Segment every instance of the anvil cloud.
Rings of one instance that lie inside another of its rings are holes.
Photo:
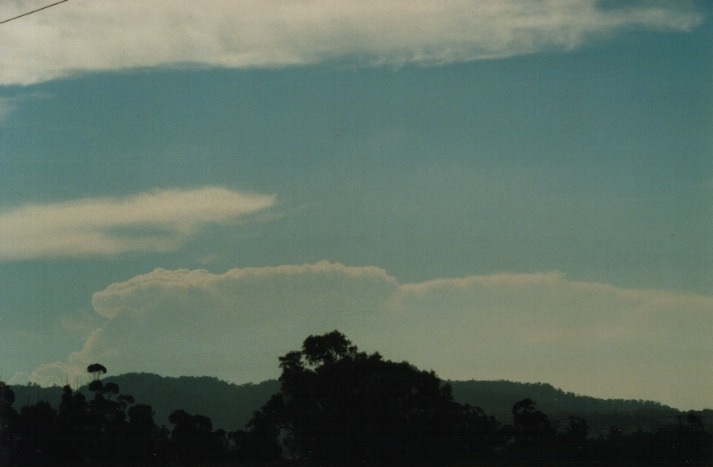
[[[451,379],[507,379],[548,382],[584,394],[653,399],[682,408],[694,408],[697,400],[713,406],[713,376],[709,357],[713,352],[713,298],[698,295],[624,289],[605,284],[571,281],[560,273],[502,274],[446,279],[404,285],[378,267],[351,267],[336,263],[321,262],[313,264],[234,269],[218,275],[204,270],[156,270],[109,286],[93,295],[94,310],[105,319],[104,324],[91,332],[83,348],[62,361],[47,364],[35,370],[29,378],[41,382],[81,379],[87,364],[100,360],[118,374],[125,371],[156,371],[169,375],[214,375],[235,382],[257,381],[278,375],[277,357],[299,346],[304,337],[338,328],[365,349],[381,351],[388,358],[409,361]]]

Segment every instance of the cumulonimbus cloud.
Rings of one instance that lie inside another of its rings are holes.
[[[145,371],[171,375],[210,375],[236,382],[254,382],[278,375],[277,357],[299,347],[305,336],[340,329],[364,350],[379,351],[392,360],[405,360],[450,379],[501,379],[548,382],[579,393],[611,397],[655,399],[681,408],[713,407],[713,340],[713,297],[660,291],[623,289],[611,285],[570,280],[560,273],[513,274],[509,273],[438,280],[415,284],[402,284],[378,267],[353,267],[323,262],[314,264],[234,269],[218,275],[204,270],[156,270],[95,292],[92,301],[95,311],[105,319],[103,325],[90,334],[83,348],[62,361],[40,367],[31,376],[37,381],[76,380],[90,362],[100,361],[115,373]]]
[[[249,194],[218,187],[207,187],[191,190],[157,190],[130,196],[116,197],[88,198],[54,203],[24,205],[14,209],[0,211],[0,261],[32,259],[33,258],[90,255],[115,255],[120,253],[140,251],[168,251],[176,249],[200,229],[208,224],[233,222],[244,216],[264,210],[274,205],[276,201],[275,195]]]
[[[7,23],[0,28],[0,43],[4,45],[0,61],[0,84],[30,84],[83,72],[187,64],[239,68],[299,65],[345,60],[363,65],[420,63],[434,64],[527,54],[545,50],[565,50],[577,47],[585,41],[632,27],[661,30],[688,31],[702,22],[702,14],[689,2],[624,3],[620,7],[602,6],[598,0],[374,0],[210,0],[203,2],[176,0],[149,2],[138,0],[75,1]],[[36,3],[22,0],[11,0],[0,3],[0,18],[8,18],[32,9]]]

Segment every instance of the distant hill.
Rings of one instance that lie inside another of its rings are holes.
[[[611,427],[617,427],[627,432],[640,431],[655,431],[665,424],[677,422],[679,417],[683,412],[654,401],[614,399],[602,399],[566,392],[544,383],[521,383],[506,381],[469,381],[449,381],[452,388],[454,399],[459,402],[481,407],[487,415],[493,416],[502,423],[509,423],[512,417],[511,412],[513,403],[528,397],[537,403],[537,408],[564,427],[569,416],[579,416],[586,419],[593,435],[606,434]],[[705,410],[697,413],[704,421],[709,431],[713,426],[713,411]]]
[[[534,400],[538,408],[563,426],[569,415],[578,415],[587,420],[593,435],[604,434],[614,426],[629,432],[638,430],[653,431],[668,423],[676,422],[682,412],[656,402],[636,400],[608,400],[572,394],[542,383],[520,383],[505,381],[449,381],[456,401],[479,407],[503,424],[511,423],[511,408],[515,402],[527,398]],[[270,380],[255,384],[236,385],[211,377],[163,377],[155,374],[141,373],[129,373],[104,379],[105,382],[113,382],[119,385],[121,393],[133,395],[137,402],[150,404],[154,408],[156,423],[168,426],[168,415],[178,408],[193,414],[202,414],[210,417],[215,428],[223,428],[229,431],[244,427],[255,410],[259,409],[279,388],[279,381]],[[15,408],[42,400],[57,406],[61,397],[61,387],[44,388],[36,385],[12,386],[16,396]],[[713,431],[713,409],[696,413],[702,417],[708,429]],[[84,386],[81,391],[88,395],[88,390]]]
[[[223,428],[230,431],[243,428],[253,415],[271,396],[279,390],[279,381],[270,380],[255,384],[238,385],[226,382],[213,377],[164,377],[153,374],[141,373],[129,373],[119,376],[105,378],[118,384],[122,393],[133,395],[138,402],[148,403],[154,408],[157,423],[169,426],[168,415],[176,409],[182,409],[192,414],[202,414],[210,417],[215,428]]]
[[[254,411],[260,408],[271,396],[279,390],[279,381],[270,380],[259,383],[238,385],[226,382],[213,377],[165,377],[148,373],[128,373],[123,375],[101,378],[105,382],[112,382],[118,384],[121,394],[131,394],[138,403],[146,403],[153,407],[157,424],[169,426],[168,417],[173,410],[182,409],[192,414],[202,414],[210,417],[215,428],[223,428],[230,431],[243,427],[250,420]],[[37,385],[11,386],[16,395],[15,408],[39,401],[46,401],[56,407],[60,403],[62,390],[59,386],[45,388]],[[79,389],[89,400],[91,392],[84,386]]]

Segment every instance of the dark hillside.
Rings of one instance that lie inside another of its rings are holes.
[[[137,373],[129,373],[113,377],[106,377],[106,381],[118,384],[122,392],[133,395],[137,401],[142,401],[151,405],[155,411],[157,423],[168,425],[168,415],[176,409],[181,409],[193,414],[203,414],[210,417],[214,426],[230,430],[242,428],[252,416],[254,411],[261,407],[279,388],[279,383],[274,379],[255,384],[238,385],[226,382],[213,377],[163,377],[155,374]]]
[[[586,419],[594,436],[608,432],[610,427],[615,426],[627,432],[639,430],[652,431],[668,423],[676,422],[681,412],[656,402],[632,400],[608,400],[572,394],[542,383],[520,383],[505,381],[450,381],[455,401],[480,407],[489,415],[496,417],[504,425],[512,422],[511,408],[515,402],[527,398],[534,400],[539,409],[564,426],[569,415],[577,415]],[[216,427],[233,430],[243,427],[252,416],[279,388],[279,381],[270,380],[255,384],[236,385],[211,377],[163,377],[155,374],[141,373],[129,373],[122,375],[104,378],[104,382],[113,382],[119,385],[122,393],[134,395],[137,402],[150,404],[154,409],[157,423],[168,426],[168,415],[178,408],[191,413],[208,415]],[[16,408],[43,400],[54,406],[58,405],[61,395],[61,387],[44,388],[36,385],[12,386],[16,396]],[[698,412],[709,431],[713,429],[713,410]],[[89,394],[85,387],[81,389],[85,394]]]
[[[279,388],[279,383],[274,379],[255,384],[238,385],[226,382],[213,377],[167,377],[146,373],[128,373],[122,375],[103,378],[104,383],[117,383],[122,394],[130,394],[139,402],[151,405],[155,413],[155,420],[160,425],[170,426],[167,418],[174,410],[183,409],[189,413],[206,415],[210,417],[215,427],[231,430],[242,428],[252,416],[254,411],[260,408]],[[16,397],[15,408],[41,401],[47,402],[56,408],[61,398],[62,390],[60,386],[42,387],[33,384],[12,386]],[[91,397],[87,387],[83,386],[79,389],[85,396]]]
[[[569,415],[576,415],[586,419],[594,436],[607,433],[613,425],[626,432],[641,431],[654,431],[665,424],[677,422],[681,412],[675,409],[653,401],[613,399],[600,399],[563,391],[545,383],[519,383],[507,381],[472,381],[449,381],[452,387],[454,399],[461,403],[466,403],[479,406],[484,409],[486,413],[495,417],[502,423],[510,422],[513,402],[527,398],[534,400],[540,410],[549,415],[551,419],[564,426]],[[713,421],[708,410],[701,414],[709,429]]]

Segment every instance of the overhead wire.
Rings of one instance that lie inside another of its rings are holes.
[[[42,7],[25,13],[19,15],[11,18],[0,21],[0,25],[32,14],[49,8],[68,1],[70,0],[61,0],[56,2]]]

